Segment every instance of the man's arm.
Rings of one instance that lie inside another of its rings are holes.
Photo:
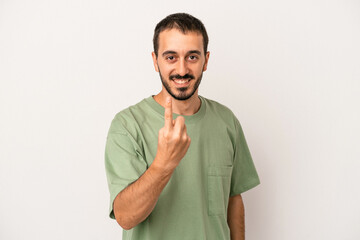
[[[244,206],[242,198],[240,194],[236,195],[229,198],[228,211],[227,219],[230,230],[231,238],[231,240],[245,240],[245,227]]]
[[[155,206],[161,192],[168,182],[171,177],[173,170],[166,170],[160,166],[158,167],[153,163],[144,174],[136,181],[130,185],[118,194],[114,201],[113,205],[114,213],[115,217],[120,226],[126,230],[128,230],[134,227],[145,219],[151,213]]]
[[[165,104],[165,126],[159,131],[157,153],[153,162],[140,178],[127,187],[116,196],[113,205],[114,214],[117,221],[124,229],[128,230],[134,227],[146,219],[153,210],[162,191],[170,179],[173,172],[185,155],[190,145],[190,138],[187,134],[185,122],[184,118],[180,116],[173,120],[172,117],[172,107],[171,98],[168,98]]]

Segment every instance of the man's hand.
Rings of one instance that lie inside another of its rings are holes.
[[[171,170],[175,169],[185,155],[190,145],[191,140],[187,133],[185,122],[185,120],[182,116],[178,116],[174,121],[172,115],[172,102],[170,97],[167,97],[165,105],[165,113],[164,115],[165,119],[165,123],[164,127],[159,130],[158,141],[157,155],[154,162],[158,166]]]

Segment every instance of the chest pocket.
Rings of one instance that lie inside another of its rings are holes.
[[[208,215],[211,216],[218,215],[222,215],[226,214],[228,203],[230,192],[232,166],[210,166],[208,169]]]

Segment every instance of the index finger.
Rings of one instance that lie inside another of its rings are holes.
[[[165,121],[165,127],[168,128],[172,128],[173,124],[172,111],[172,102],[171,97],[167,97],[166,99],[165,106],[165,111],[164,115]]]

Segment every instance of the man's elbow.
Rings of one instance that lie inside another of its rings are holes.
[[[129,230],[135,227],[137,225],[132,224],[125,216],[125,218],[120,216],[119,214],[115,214],[115,218],[118,224],[125,230]]]

